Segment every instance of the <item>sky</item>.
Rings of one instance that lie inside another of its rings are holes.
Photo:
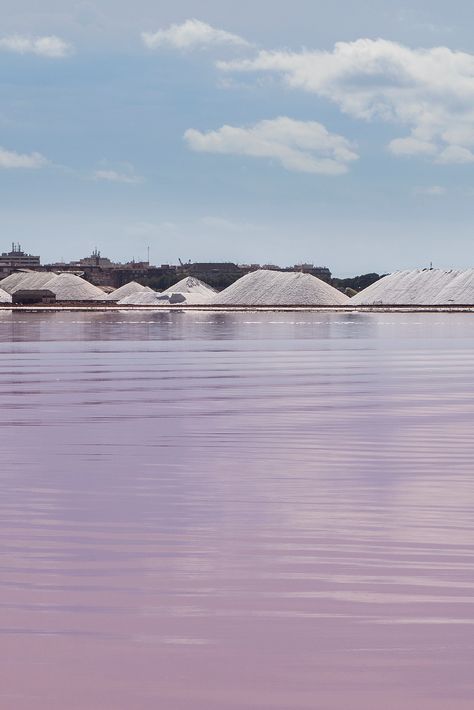
[[[445,1],[321,0],[239,0],[176,0],[172,3],[114,0],[81,1],[57,0],[28,0],[1,0],[0,74],[0,250],[8,250],[12,241],[20,242],[26,251],[41,255],[43,262],[82,258],[95,248],[116,261],[145,260],[148,246],[153,264],[191,260],[290,265],[305,262],[329,267],[336,276],[424,267],[461,268],[474,265],[473,215],[474,206],[474,5],[466,0]]]

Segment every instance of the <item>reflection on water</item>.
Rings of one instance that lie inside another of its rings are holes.
[[[0,313],[0,486],[0,640],[3,651],[0,672],[0,708],[7,710],[270,710],[379,710],[472,710],[474,699],[472,672],[474,605],[474,439],[474,322],[468,314],[188,313]]]

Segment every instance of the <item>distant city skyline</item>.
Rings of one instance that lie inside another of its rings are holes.
[[[473,265],[474,125],[474,6],[463,0],[453,9],[439,0],[406,2],[334,0],[330,7],[317,0],[295,0],[290,4],[265,0],[238,3],[180,0],[163,8],[148,0],[136,0],[133,6],[120,0],[43,0],[40,12],[33,0],[4,0],[0,41],[0,227],[4,249],[16,241],[46,262],[77,260],[97,248],[114,261],[148,260],[158,264],[185,261],[292,264],[306,262],[328,266],[337,277],[421,267],[464,268]]]
[[[148,264],[152,266],[176,266],[183,267],[197,263],[190,260],[184,262],[179,258],[174,261],[166,263],[152,263],[150,256],[147,248],[147,259],[136,259],[132,256],[122,261],[112,259],[96,247],[90,254],[82,255],[67,261],[61,257],[47,262],[38,254],[32,254],[20,243],[11,242],[10,250],[0,251],[0,268],[3,263],[22,268],[33,269],[37,266],[75,265],[84,264],[101,266],[113,265]],[[247,267],[263,267],[282,266],[288,269],[306,268],[310,269],[314,267],[328,269],[326,265],[309,262],[290,263],[283,265],[269,264],[261,264],[253,261],[246,263],[240,262],[235,265]],[[214,261],[206,262],[211,264],[232,263]]]

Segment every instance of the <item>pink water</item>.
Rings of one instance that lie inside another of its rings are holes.
[[[14,710],[472,710],[474,699],[474,316],[441,314],[121,314],[9,314],[0,312],[0,709]]]

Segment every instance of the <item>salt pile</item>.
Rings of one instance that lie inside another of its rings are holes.
[[[11,303],[12,301],[12,296],[6,291],[0,288],[0,303]]]
[[[98,288],[81,278],[73,274],[69,273],[58,274],[53,272],[18,272],[10,275],[0,282],[0,287],[9,293],[12,294],[20,290],[26,290],[30,291],[39,290],[50,290],[55,294],[58,301],[81,301],[106,300],[106,294]]]
[[[244,276],[212,299],[211,305],[246,306],[334,306],[350,304],[350,300],[347,296],[323,281],[309,274],[297,272],[283,272],[267,270],[258,270]]]
[[[206,283],[193,277],[186,277],[162,292],[164,294],[178,293],[200,295],[209,298],[213,297],[218,292]]]
[[[397,271],[383,278],[362,291],[351,299],[351,304],[358,305],[401,305],[424,306],[458,304],[456,305],[474,305],[474,270],[462,271],[433,269]]]
[[[10,287],[10,292],[13,294],[18,291],[29,290],[31,291],[36,290],[42,290],[46,288],[46,284],[57,275],[52,272],[33,272],[26,274],[16,285]]]
[[[152,289],[147,286],[144,286],[134,281],[131,281],[108,294],[106,297],[106,300],[111,301],[119,301],[124,298],[132,294],[143,292],[153,292]]]
[[[42,288],[52,291],[55,294],[58,301],[102,301],[106,300],[106,294],[97,287],[76,275],[71,273],[63,273],[55,276],[44,284]]]
[[[1,288],[9,293],[13,293],[19,288],[23,288],[22,284],[26,279],[36,282],[36,278],[39,284],[49,280],[54,274],[51,272],[22,271],[11,274],[0,282],[0,288]]]
[[[16,272],[1,280],[0,281],[0,287],[5,291],[9,293],[11,292],[10,289],[15,287],[17,283],[18,283],[26,276],[28,272]]]
[[[440,292],[436,300],[436,304],[441,305],[474,305],[474,269],[469,269],[463,271],[457,272],[450,281]]]
[[[200,305],[207,304],[212,298],[216,296],[217,291],[206,283],[193,277],[187,277],[162,292],[162,296],[167,296],[170,304],[175,304],[182,303],[186,305]]]
[[[200,305],[208,303],[217,293],[214,289],[207,284],[199,280],[192,277],[187,277],[160,293],[151,292],[151,294],[135,293],[125,297],[119,301],[119,305],[154,305],[159,306],[180,305]]]

